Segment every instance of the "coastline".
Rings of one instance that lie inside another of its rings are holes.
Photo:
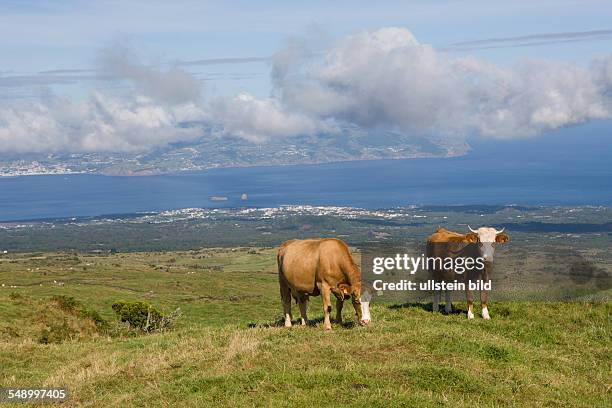
[[[106,176],[113,177],[145,177],[167,175],[172,175],[193,174],[218,169],[266,168],[277,167],[300,166],[313,166],[329,164],[359,162],[388,161],[414,160],[423,159],[449,159],[468,156],[469,152],[464,153],[440,155],[426,154],[416,154],[399,157],[375,158],[354,158],[348,159],[312,161],[307,160],[294,163],[284,163],[264,164],[260,163],[246,164],[233,163],[227,165],[223,164],[208,166],[204,166],[197,168],[185,168],[177,170],[167,171],[148,168],[140,170],[136,169],[132,170],[121,170],[109,168],[92,171],[60,171],[38,172],[31,172],[15,174],[7,174],[0,171],[0,179],[6,178],[52,175],[66,175],[85,174]]]

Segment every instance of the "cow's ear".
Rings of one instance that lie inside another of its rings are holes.
[[[351,286],[347,284],[339,284],[338,287],[342,292],[344,296],[344,297],[349,296],[350,296],[351,292]]]
[[[500,233],[496,235],[496,242],[499,243],[505,243],[509,241],[509,236],[505,233]]]
[[[472,243],[477,243],[478,241],[478,234],[476,233],[469,233],[465,235],[465,242]]]

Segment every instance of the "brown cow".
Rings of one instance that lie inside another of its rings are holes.
[[[294,240],[287,241],[280,246],[277,257],[279,276],[280,292],[284,310],[286,327],[291,327],[291,298],[296,299],[300,309],[302,326],[307,323],[307,303],[309,296],[317,296],[322,293],[322,298],[324,313],[324,326],[325,330],[331,330],[330,314],[331,310],[331,292],[337,297],[336,310],[336,322],[341,323],[341,313],[344,300],[352,297],[352,301],[359,324],[364,325],[370,322],[369,302],[361,301],[361,273],[358,267],[354,263],[347,245],[341,240],[330,238],[318,239]]]
[[[484,227],[474,230],[468,226],[471,232],[467,234],[462,234],[440,228],[427,239],[427,257],[444,259],[448,257],[455,258],[459,257],[476,259],[481,258],[485,267],[480,270],[474,268],[463,273],[463,279],[466,286],[466,296],[468,307],[467,315],[469,319],[474,319],[473,304],[473,293],[469,286],[469,282],[481,281],[486,282],[490,281],[492,272],[495,243],[506,243],[509,239],[508,235],[504,233],[504,229],[499,231],[490,227]],[[437,282],[443,281],[447,282],[456,280],[459,274],[455,270],[438,267],[432,268],[432,277]],[[483,319],[490,320],[487,304],[488,296],[487,291],[481,289],[480,293]],[[450,290],[445,291],[445,311],[449,314],[452,310]],[[440,291],[434,291],[433,300],[433,310],[438,312],[439,306]]]

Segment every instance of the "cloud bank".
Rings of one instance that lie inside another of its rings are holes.
[[[28,109],[0,109],[0,151],[12,153],[81,152],[97,152],[101,151],[122,152],[141,152],[156,146],[162,146],[173,142],[191,140],[200,136],[201,131],[193,128],[182,128],[176,125],[191,114],[194,106],[164,107],[145,97],[140,96],[129,100],[109,98],[94,91],[87,101],[75,103],[65,98],[52,98],[46,101],[29,105]]]
[[[279,137],[287,137],[326,131],[333,131],[333,127],[322,121],[314,119],[298,111],[290,111],[275,98],[258,99],[247,93],[243,93],[231,99],[225,98],[217,98],[211,105],[212,116],[221,123],[224,133],[230,135],[241,137],[250,141],[258,143],[263,142],[270,138]]]
[[[133,86],[136,93],[153,99],[162,103],[174,105],[183,103],[198,102],[200,98],[201,87],[198,81],[189,73],[177,66],[173,66],[166,70],[161,70],[144,64],[137,55],[134,49],[127,44],[117,42],[111,47],[101,50],[98,60],[101,69],[101,73],[127,81]]]
[[[273,56],[271,73],[274,90],[269,98],[257,98],[245,92],[233,98],[221,97],[202,100],[200,83],[179,65],[163,70],[143,63],[131,49],[117,45],[100,54],[100,71],[129,84],[130,93],[111,96],[94,90],[86,101],[75,102],[65,98],[53,97],[32,104],[0,108],[0,152],[95,151],[142,151],[174,142],[206,137],[201,129],[184,127],[184,121],[201,121],[228,135],[237,136],[258,143],[274,138],[334,131],[344,125],[357,126],[365,130],[386,129],[428,137],[465,138],[468,134],[500,139],[533,136],[552,129],[612,117],[612,56],[595,60],[584,66],[546,60],[525,61],[511,67],[502,67],[472,57],[452,57],[418,41],[408,30],[401,28],[384,28],[379,30],[360,32],[340,39],[322,52],[309,49],[303,42],[293,42]]]
[[[356,33],[341,40],[325,52],[321,62],[304,71],[301,64],[290,65],[283,57],[280,68],[275,69],[279,98],[289,108],[327,120],[344,121],[367,128],[384,127],[425,135],[463,136],[476,133],[486,137],[503,138],[531,136],[547,130],[612,116],[612,84],[611,79],[612,57],[594,61],[587,67],[546,60],[527,61],[510,68],[501,67],[473,58],[452,58],[428,45],[419,43],[408,30],[400,28],[387,28],[376,31]]]
[[[150,67],[141,62],[133,51],[125,45],[116,44],[112,47],[101,51],[99,61],[101,75],[114,78],[127,84],[129,91],[124,95],[109,95],[96,90],[91,91],[87,100],[78,100],[50,95],[39,101],[10,106],[0,107],[0,153],[95,152],[140,152],[175,142],[193,140],[201,135],[201,130],[184,126],[184,122],[203,119],[200,97],[201,90],[199,82],[184,70],[174,67],[164,71]]]

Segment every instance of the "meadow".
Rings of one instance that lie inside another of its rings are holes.
[[[345,323],[326,333],[321,326],[322,312],[319,298],[312,299],[309,308],[310,326],[281,327],[282,308],[280,304],[274,247],[234,247],[165,252],[142,252],[106,254],[67,252],[14,253],[0,257],[0,380],[2,387],[65,386],[71,394],[64,406],[286,406],[332,404],[343,406],[452,406],[535,406],[580,407],[610,406],[611,340],[610,302],[492,302],[491,321],[465,319],[465,303],[458,302],[454,314],[431,313],[431,303],[372,302],[373,323],[367,327],[356,326],[350,306],[344,308]],[[146,300],[166,313],[180,307],[182,313],[173,330],[159,333],[141,334],[121,330],[110,305],[117,300]],[[87,313],[78,313],[59,302],[57,296],[75,299]],[[98,315],[111,327],[100,331],[91,316]],[[294,305],[294,320],[299,315]]]

